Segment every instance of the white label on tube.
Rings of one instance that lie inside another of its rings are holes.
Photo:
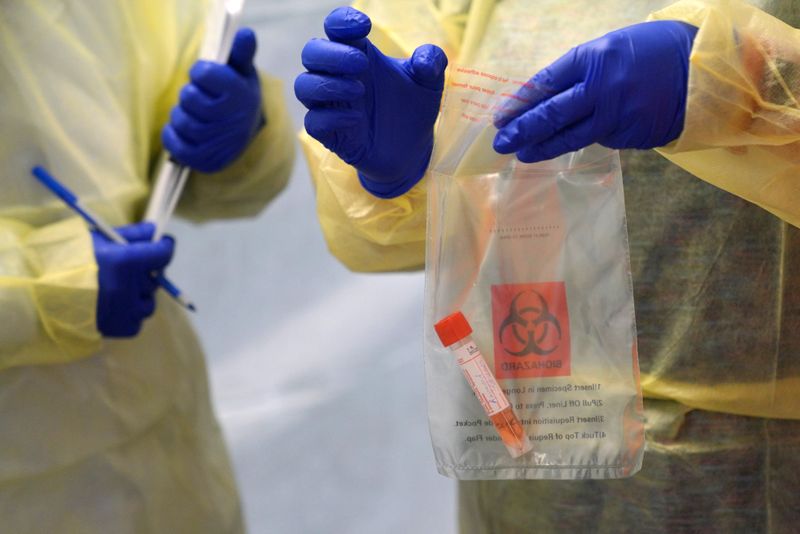
[[[471,342],[453,351],[466,378],[488,416],[492,416],[507,408],[510,404],[500,387],[475,343]]]

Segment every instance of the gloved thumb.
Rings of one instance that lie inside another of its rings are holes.
[[[448,64],[448,60],[443,50],[437,46],[431,44],[427,44],[419,47],[415,50],[412,56],[406,63],[406,67],[412,79],[422,86],[429,89],[439,91],[443,89],[444,83],[444,73]]]
[[[155,225],[150,222],[142,222],[116,227],[117,232],[128,242],[150,242],[155,231]]]
[[[370,19],[366,14],[351,7],[340,7],[333,10],[326,18],[324,22],[324,28],[326,34],[330,40],[351,45],[364,51],[366,39],[372,28]]]
[[[228,65],[245,77],[255,74],[255,68],[253,64],[253,60],[256,52],[257,44],[255,33],[249,28],[241,28],[236,34],[233,41],[228,61]]]

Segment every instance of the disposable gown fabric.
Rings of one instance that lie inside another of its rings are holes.
[[[779,218],[725,190],[724,182],[712,187],[652,152],[622,152],[622,160],[638,333],[640,370],[645,403],[647,449],[642,471],[627,481],[590,483],[477,481],[462,485],[462,529],[468,532],[497,532],[494,526],[521,513],[517,533],[533,530],[531,513],[544,522],[550,509],[564,512],[545,525],[555,532],[566,516],[583,511],[605,521],[595,527],[601,532],[637,531],[636,520],[649,514],[648,524],[667,532],[702,530],[716,506],[731,518],[742,502],[751,503],[741,512],[757,531],[791,532],[798,519],[796,469],[782,470],[798,457],[800,407],[798,358],[800,295],[800,232]],[[453,64],[490,66],[503,61],[505,51],[521,49],[529,57],[531,75],[575,45],[625,25],[640,22],[651,12],[667,7],[668,2],[538,2],[534,9],[528,1],[487,1],[462,2],[460,15],[446,10],[441,2],[401,0],[393,2],[361,2],[375,29],[408,55],[421,41],[442,42]],[[360,188],[354,171],[321,149],[314,154],[311,141],[304,146],[307,154],[326,157],[324,166],[313,156],[308,163],[317,187],[318,213],[333,253],[352,269],[387,270],[423,263],[425,178],[415,196],[374,203]],[[790,0],[751,2],[766,13],[746,12],[752,20],[773,16],[796,28],[800,26],[796,5]],[[796,65],[797,43],[775,33],[758,37],[773,42],[777,65]],[[715,81],[694,76],[697,58],[691,58],[689,107],[698,93],[715,93]],[[702,2],[703,7],[730,19],[746,5],[739,2]],[[697,132],[727,118],[725,113],[711,115],[693,129],[689,110],[685,133]],[[750,161],[743,153],[736,165],[752,165],[754,180],[773,160],[762,157]],[[402,241],[392,231],[373,240],[370,228],[403,229]],[[646,494],[648,499],[637,515],[621,499],[636,502]],[[702,152],[686,151],[681,157],[702,162]],[[337,199],[326,193],[333,187],[348,192]],[[703,60],[712,60],[719,51],[705,49]],[[707,530],[728,533],[725,522]],[[512,490],[517,507],[504,507]],[[797,161],[783,160],[796,173],[800,170]],[[468,513],[479,499],[481,504],[478,516]],[[437,22],[438,31],[428,32],[429,21]],[[785,190],[786,198],[797,199],[795,190]],[[699,88],[695,80],[704,79],[710,84]],[[623,497],[612,488],[627,488]]]
[[[114,225],[129,224],[140,217],[148,193],[150,172],[160,150],[159,135],[199,46],[207,8],[205,1],[82,1],[4,2],[0,26],[0,163],[0,376],[0,514],[3,532],[238,532],[242,527],[235,484],[219,429],[211,410],[203,353],[182,309],[160,293],[156,312],[135,340],[102,340],[96,329],[97,269],[87,226],[29,175],[34,164],[47,166],[91,208]],[[226,171],[215,175],[193,175],[181,211],[196,220],[218,215],[230,217],[256,213],[286,184],[292,161],[291,128],[283,108],[281,86],[267,80],[263,93],[268,125],[249,150]]]
[[[700,28],[691,52],[688,101],[684,131],[676,142],[661,150],[668,159],[708,182],[759,205],[796,226],[800,226],[797,168],[800,163],[800,31],[797,27],[797,6],[788,1],[771,0],[764,3],[766,9],[784,17],[783,21],[739,0],[727,2],[711,2],[699,0],[683,0],[653,14],[652,19],[682,19]]]
[[[799,452],[800,421],[742,417],[729,414],[692,410],[673,402],[645,399],[645,409],[648,416],[647,450],[642,470],[631,478],[617,480],[561,481],[466,481],[459,484],[459,533],[464,534],[517,534],[566,532],[671,534],[676,533],[791,533],[797,531]]]

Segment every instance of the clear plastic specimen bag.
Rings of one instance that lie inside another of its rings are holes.
[[[644,443],[641,391],[639,386],[635,323],[622,182],[618,152],[595,146],[538,164],[525,164],[492,151],[493,116],[507,106],[526,78],[493,74],[472,68],[453,67],[443,106],[429,179],[426,279],[425,353],[430,427],[438,472],[459,479],[543,479],[616,478],[630,476],[640,469]],[[534,445],[532,451],[515,459],[509,455],[448,350],[441,343],[432,327],[436,322],[460,309],[474,330],[473,337]]]

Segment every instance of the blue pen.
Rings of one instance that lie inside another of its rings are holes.
[[[107,238],[118,244],[125,244],[129,243],[115,229],[81,204],[78,198],[68,189],[40,166],[32,168],[32,173],[40,182],[91,225]],[[161,273],[157,278],[159,285],[180,304],[191,311],[196,311],[196,307],[189,301],[182,296],[182,292]]]

